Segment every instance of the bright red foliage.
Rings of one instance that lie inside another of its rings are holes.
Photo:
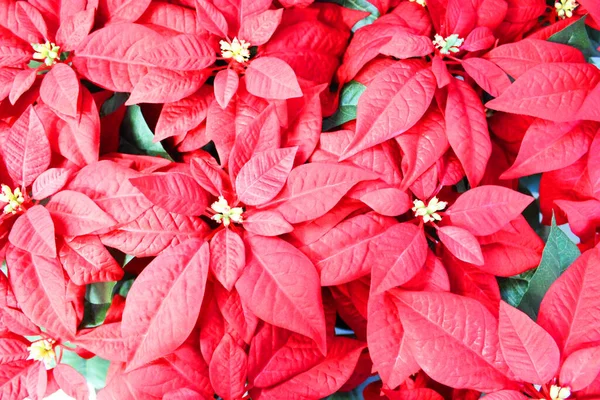
[[[320,399],[342,391],[368,399],[438,400],[442,399],[551,400],[600,399],[600,73],[596,45],[600,40],[600,7],[594,0],[330,0],[0,0],[0,261],[0,399],[41,399],[59,390],[78,400],[98,389],[98,399]],[[569,224],[565,234],[555,224]]]

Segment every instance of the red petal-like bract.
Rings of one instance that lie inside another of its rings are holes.
[[[229,291],[231,291],[242,272],[246,264],[245,251],[245,247],[242,239],[235,231],[228,229],[223,229],[215,234],[210,243],[210,248],[211,254],[210,263],[211,269],[215,276],[224,287]]]
[[[34,255],[42,256],[52,258],[56,257],[55,227],[50,214],[47,209],[40,205],[36,205],[30,209],[16,220],[9,235],[9,240],[11,244]]]
[[[249,92],[256,96],[268,99],[288,99],[302,96],[302,91],[298,83],[294,72],[288,64],[278,58],[268,57],[261,57],[251,62],[246,71],[246,85]]]
[[[418,364],[430,376],[438,381],[457,388],[470,388],[483,391],[499,390],[508,385],[509,380],[506,375],[508,368],[503,360],[498,341],[497,330],[498,324],[496,319],[477,301],[453,294],[424,292],[410,292],[394,291],[393,295],[405,332],[406,340]]]
[[[247,356],[243,349],[235,342],[231,335],[225,334],[221,342],[217,347],[210,362],[209,370],[211,382],[217,394],[225,400],[231,400],[241,398],[246,389],[245,386],[247,367]]]
[[[83,194],[78,192],[68,190],[64,190],[53,196],[51,200],[47,205],[55,225],[57,234],[69,236],[83,235],[91,233],[114,225],[116,221],[98,207],[90,198]]]
[[[290,244],[280,239],[253,236],[248,238],[246,242],[250,256],[244,271],[237,282],[236,287],[242,299],[258,317],[272,324],[300,333],[313,339],[324,354],[326,349],[325,326],[319,279],[318,275],[309,259]],[[279,304],[278,309],[273,309],[272,304]]]
[[[68,116],[75,117],[78,111],[80,94],[79,83],[75,71],[65,64],[57,64],[45,75],[40,88],[40,97],[48,106],[57,111]]]
[[[123,317],[122,332],[125,337],[135,336],[127,368],[131,370],[171,353],[184,342],[192,330],[196,322],[204,294],[209,265],[209,246],[198,240],[191,240],[165,251],[150,264],[136,280],[128,295]],[[165,326],[170,326],[172,330],[164,330]]]

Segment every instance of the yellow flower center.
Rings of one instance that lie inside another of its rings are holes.
[[[434,46],[440,50],[438,51],[442,54],[456,53],[460,51],[460,47],[463,43],[465,39],[459,38],[458,34],[453,34],[449,36],[444,39],[440,34],[436,34],[433,41]]]
[[[223,59],[233,59],[239,63],[247,62],[250,58],[250,49],[249,51],[250,44],[244,40],[238,40],[236,36],[231,43],[230,43],[221,39],[220,43],[222,54]]]
[[[426,6],[426,0],[410,0],[410,2],[415,2],[420,5],[424,7]]]
[[[40,43],[36,44],[31,44],[35,52],[33,56],[34,60],[42,60],[48,66],[55,65],[60,54],[60,47],[53,43],[47,41],[43,44]]]
[[[51,339],[43,339],[32,343],[31,346],[27,348],[30,353],[27,359],[30,360],[40,361],[44,363],[46,369],[51,369],[55,367],[57,362],[56,355],[54,348],[55,341]]]
[[[243,207],[235,207],[231,208],[228,204],[227,200],[220,196],[218,201],[213,203],[211,206],[211,208],[216,214],[211,218],[219,223],[223,223],[224,227],[228,227],[232,221],[236,223],[243,223]]]
[[[20,188],[16,188],[12,191],[9,186],[2,184],[1,186],[0,201],[2,203],[7,203],[4,208],[4,214],[15,214],[21,208],[21,204],[24,202],[24,198]]]
[[[439,201],[437,197],[433,197],[426,206],[423,201],[419,200],[414,200],[414,206],[412,210],[415,214],[416,217],[422,217],[425,223],[432,221],[439,221],[443,218],[436,212],[443,210],[447,206],[447,202]]]
[[[573,12],[579,5],[576,0],[561,0],[555,2],[555,8],[558,16],[563,19],[567,18],[571,18],[573,16]]]
[[[571,392],[570,388],[566,387],[561,387],[556,385],[552,385],[550,391],[550,397],[554,400],[564,400],[569,398],[571,394]]]

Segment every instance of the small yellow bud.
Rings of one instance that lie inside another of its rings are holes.
[[[555,8],[558,16],[563,19],[567,18],[571,18],[573,16],[573,12],[579,5],[576,0],[560,0],[555,2]]]
[[[556,385],[552,385],[550,391],[550,397],[554,400],[564,400],[569,398],[571,394],[571,392],[570,388],[566,387],[561,387]]]
[[[0,186],[1,190],[0,197],[0,203],[7,203],[4,208],[4,214],[14,214],[21,209],[21,205],[24,201],[24,198],[20,188],[18,187],[12,191],[9,186],[2,184]]]
[[[440,34],[436,34],[433,41],[434,46],[439,49],[440,54],[456,53],[460,51],[460,46],[464,43],[464,39],[459,38],[458,34],[453,34],[444,39]]]
[[[60,52],[60,47],[53,43],[47,41],[43,44],[31,44],[31,45],[35,52],[32,57],[37,60],[43,60],[46,65],[49,66],[56,64],[56,60],[59,58]]]
[[[219,223],[223,223],[224,227],[228,227],[232,221],[236,223],[243,223],[243,207],[237,207],[231,208],[228,204],[227,200],[220,196],[219,195],[219,200],[211,205],[211,208],[216,214],[211,218]]]
[[[439,221],[443,218],[436,212],[443,210],[447,206],[447,202],[439,201],[437,197],[433,197],[426,206],[424,202],[420,200],[415,200],[412,210],[415,214],[416,217],[422,217],[425,223],[432,221]]]
[[[424,7],[426,6],[426,0],[410,0],[410,2],[415,2],[420,5]]]
[[[232,58],[239,63],[247,62],[250,58],[250,52],[249,50],[250,44],[244,40],[238,40],[236,36],[231,43],[223,40],[220,41],[220,45],[222,53],[222,57],[226,59]]]
[[[56,355],[54,348],[55,341],[51,339],[43,339],[32,343],[31,346],[27,348],[30,353],[27,359],[29,360],[42,361],[44,364],[47,370],[55,367],[57,362]]]

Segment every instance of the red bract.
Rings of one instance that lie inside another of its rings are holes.
[[[600,74],[597,67],[600,9],[592,0],[473,0],[362,0],[325,2],[308,0],[108,0],[53,3],[46,0],[0,0],[0,260],[0,399],[41,399],[60,390],[76,400],[89,398],[93,389],[99,399],[320,399],[348,391],[351,398],[435,400],[507,399],[582,400],[600,398],[600,252],[598,244],[600,221]]]

